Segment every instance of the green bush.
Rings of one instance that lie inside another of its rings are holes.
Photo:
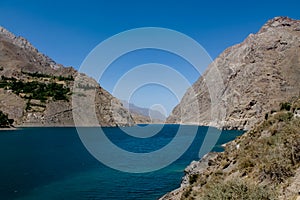
[[[210,185],[207,190],[205,190],[200,199],[203,200],[271,200],[276,199],[274,191],[271,191],[269,188],[256,185],[256,184],[246,182],[246,181],[241,180],[237,179],[232,179],[234,180],[220,182],[215,184]]]
[[[189,176],[189,184],[192,184],[196,182],[199,176],[198,174],[193,174]]]
[[[14,120],[13,119],[9,119],[7,114],[4,114],[1,110],[0,112],[0,127],[9,127],[13,124]]]
[[[274,161],[276,162],[271,164],[267,164],[262,168],[263,172],[261,178],[262,180],[266,178],[267,178],[277,183],[282,183],[289,177],[293,176],[294,174],[294,173],[291,166],[289,164],[281,162],[282,161]]]
[[[239,169],[242,170],[247,170],[249,168],[253,168],[255,165],[255,161],[252,159],[248,157],[244,157],[246,158],[241,158],[241,160],[239,162]]]
[[[281,113],[277,113],[275,116],[275,120],[276,119],[280,122],[287,122],[291,120],[293,116],[293,113],[289,112],[279,112]]]
[[[66,76],[68,77],[59,76],[58,79],[60,81],[74,81],[74,77],[71,75]]]
[[[268,120],[269,114],[270,113],[266,113],[265,116],[265,120]]]
[[[287,102],[283,102],[285,103],[281,103],[280,106],[280,110],[283,110],[290,111],[291,107],[291,104]]]
[[[42,78],[47,78],[58,79],[60,81],[74,81],[74,77],[71,75],[69,75],[66,77],[59,75],[61,76],[57,76],[46,74],[44,74],[36,72],[33,73],[29,72],[24,72],[22,71],[23,74],[33,77]]]
[[[52,78],[53,76],[46,74],[44,74],[36,72],[32,73],[30,72],[26,72],[22,71],[23,74],[33,77],[42,78]]]
[[[86,90],[92,90],[96,89],[96,87],[92,85],[87,84],[85,85],[79,83],[77,86],[77,88],[83,89]]]
[[[8,81],[8,80],[12,81],[16,81],[17,79],[13,77],[6,77],[2,75],[1,78],[2,81]]]
[[[188,197],[190,196],[192,192],[192,188],[190,187],[189,187],[185,189],[183,193],[181,198],[182,200],[185,199],[190,199]]]
[[[27,111],[31,109],[31,105],[29,101],[28,103],[27,101],[25,109]]]

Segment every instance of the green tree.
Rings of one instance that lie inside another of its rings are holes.
[[[6,114],[1,111],[0,112],[0,126],[1,128],[5,127],[9,127],[13,124],[14,120],[13,119],[9,119],[7,115],[8,114]]]

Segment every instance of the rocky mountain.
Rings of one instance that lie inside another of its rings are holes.
[[[188,124],[209,125],[229,129],[249,129],[256,123],[262,121],[265,115],[268,111],[277,109],[280,102],[295,96],[299,96],[300,88],[300,21],[291,19],[286,17],[276,17],[265,24],[258,33],[249,35],[243,42],[227,49],[215,59],[213,63],[209,65],[205,73],[193,85],[186,93],[179,104],[176,106],[167,120],[167,123],[183,123]],[[217,75],[222,78],[222,83],[224,87],[216,87],[219,80]]]
[[[75,77],[82,76],[82,91],[92,91],[95,95],[95,105],[97,118],[100,126],[122,126],[135,124],[132,117],[119,101],[98,85],[95,81],[83,74],[79,74],[76,70],[71,67],[64,67],[38,51],[38,50],[25,39],[14,35],[2,27],[0,29],[0,110],[7,114],[9,118],[14,120],[14,126],[73,126],[74,122],[72,113],[73,109],[81,109],[72,107],[72,97],[77,96],[84,96],[86,92],[78,93],[74,93],[73,90]],[[90,83],[93,83],[93,87],[88,87]]]
[[[258,123],[250,130],[233,141],[225,144],[225,151],[218,153],[213,152],[206,155],[199,161],[193,161],[185,170],[185,175],[182,180],[181,187],[163,196],[161,200],[197,199],[202,200],[215,200],[232,199],[237,200],[242,199],[247,200],[262,199],[271,200],[275,199],[284,200],[300,200],[300,103],[300,97],[293,99],[289,102],[284,102],[280,105],[280,109],[268,112],[265,118],[262,122]]]
[[[136,104],[128,103],[127,101],[123,100],[121,101],[124,107],[128,109],[133,118],[135,122],[135,123],[139,124],[164,123],[166,119],[166,116],[160,112],[160,111],[147,108],[143,108],[135,105]]]

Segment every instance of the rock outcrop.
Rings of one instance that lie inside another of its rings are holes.
[[[76,70],[71,67],[65,67],[57,63],[48,57],[41,53],[25,39],[21,37],[17,37],[2,27],[0,27],[0,86],[0,110],[8,114],[9,118],[14,119],[14,125],[19,126],[74,126],[72,101],[72,97],[86,94],[73,93],[74,80],[79,74]],[[95,95],[94,103],[96,108],[96,114],[99,122],[98,125],[105,126],[125,126],[134,124],[132,117],[126,108],[124,108],[120,101],[115,98],[101,87],[96,81],[82,74],[88,82],[94,82],[93,88],[85,88],[82,90],[91,90]],[[28,90],[28,87],[32,88],[32,92]]]
[[[218,57],[214,61],[207,69],[203,76],[199,78],[187,92],[168,118],[166,123],[179,123],[188,124],[209,125],[227,129],[250,129],[253,125],[263,119],[267,111],[278,108],[278,104],[292,97],[299,95],[300,89],[300,21],[291,19],[286,17],[276,17],[265,24],[258,33],[249,35],[243,42],[227,49]],[[215,72],[214,69],[220,74],[223,80],[224,87],[219,91],[215,91],[217,101],[212,105],[209,87],[216,90],[219,89],[207,84],[207,79],[212,79]],[[224,110],[224,114],[212,115],[220,110]],[[196,102],[198,103],[198,109],[191,105]],[[196,115],[199,111],[199,116]]]

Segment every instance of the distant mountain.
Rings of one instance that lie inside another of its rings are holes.
[[[84,107],[72,108],[72,94],[82,98],[88,90],[95,92],[95,99],[96,115],[101,126],[121,126],[134,124],[132,117],[119,101],[106,91],[94,80],[83,74],[80,75],[82,77],[81,84],[81,92],[76,93],[72,93],[72,89],[74,85],[74,79],[79,73],[71,67],[64,67],[41,53],[25,39],[21,37],[17,37],[2,27],[0,27],[0,103],[0,110],[10,118],[14,120],[14,125],[19,126],[74,126],[73,115],[73,109],[82,110]],[[94,87],[86,87],[92,85]]]
[[[257,34],[251,34],[241,43],[228,48],[216,58],[203,75],[193,85],[186,93],[179,104],[176,106],[167,120],[168,123],[181,123],[188,124],[207,125],[230,129],[250,129],[254,124],[263,120],[266,113],[270,110],[278,108],[279,103],[291,98],[299,95],[300,89],[300,21],[291,19],[286,17],[276,17],[265,24]],[[219,89],[212,84],[222,81],[224,88]],[[215,90],[213,94],[209,93],[208,83],[210,83],[210,89]],[[211,97],[218,100],[212,105]],[[220,79],[216,76],[219,72]],[[196,104],[200,106],[193,106]]]
[[[147,108],[143,108],[135,105],[135,104],[130,103],[126,102],[128,101],[122,100],[121,101],[124,107],[128,109],[133,117],[136,123],[164,123],[166,119],[166,116],[160,112],[160,111]]]

